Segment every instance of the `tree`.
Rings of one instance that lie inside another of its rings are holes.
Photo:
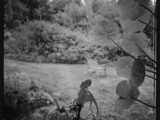
[[[139,95],[140,91],[138,89],[139,85],[140,87],[144,81],[145,77],[145,76],[150,78],[153,79],[154,83],[154,88],[153,97],[155,100],[156,96],[155,86],[156,84],[156,55],[157,57],[156,48],[156,6],[152,6],[150,0],[118,0],[117,5],[120,12],[120,16],[119,20],[123,30],[123,34],[121,40],[122,40],[121,44],[118,44],[111,35],[110,32],[116,31],[116,29],[110,29],[107,25],[103,24],[104,25],[98,24],[98,26],[102,29],[96,29],[95,33],[100,36],[106,38],[102,40],[110,40],[123,51],[128,55],[123,57],[119,58],[117,63],[117,74],[120,76],[124,77],[125,80],[121,81],[117,86],[116,92],[119,97],[116,102],[115,108],[122,111],[122,110],[127,109],[137,101],[154,109],[156,109],[156,106],[147,104],[144,102],[137,99]],[[153,50],[148,48],[149,44],[148,39],[152,39],[153,43]],[[150,73],[154,75],[152,76],[148,75],[148,73]],[[150,27],[149,31],[146,30]],[[145,69],[149,67],[151,69]],[[156,104],[156,99],[155,102]]]
[[[6,28],[11,28],[19,24],[24,21],[25,17],[24,17],[28,12],[28,8],[19,0],[5,0],[4,3],[4,22],[6,26]]]

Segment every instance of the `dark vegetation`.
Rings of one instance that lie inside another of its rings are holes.
[[[51,91],[49,91],[44,87],[39,84],[38,83],[37,81],[33,80],[32,79],[32,78],[19,71],[18,68],[7,65],[5,65],[4,74],[4,118],[7,120],[15,120],[23,118],[25,116],[27,116],[32,113],[35,109],[40,108],[44,106],[54,105],[53,100],[54,96],[52,96]]]
[[[70,0],[54,0],[48,4],[46,0],[39,0],[41,1],[33,0],[5,0],[4,9],[5,7],[4,28],[5,35],[4,46],[4,53],[7,57],[24,61],[33,62],[55,63],[78,64],[82,64],[86,63],[86,57],[89,53],[93,59],[98,59],[100,63],[104,63],[106,61],[115,61],[120,56],[124,54],[121,50],[114,45],[106,46],[102,46],[95,44],[87,43],[86,39],[90,39],[91,35],[91,31],[93,31],[95,22],[100,19],[107,19],[112,22],[118,24],[117,16],[119,15],[114,2],[110,3],[109,1],[105,3],[92,0],[85,6],[81,5],[78,1]]]

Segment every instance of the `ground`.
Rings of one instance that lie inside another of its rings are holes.
[[[45,87],[52,92],[55,97],[56,95],[59,100],[60,105],[66,105],[72,102],[73,99],[77,97],[77,94],[79,90],[79,86],[81,82],[89,78],[92,80],[92,84],[90,88],[89,87],[90,90],[93,94],[98,104],[100,113],[100,120],[155,120],[155,118],[153,114],[149,114],[148,111],[149,113],[150,108],[138,102],[135,102],[135,103],[131,108],[126,111],[119,113],[115,111],[114,107],[116,100],[118,97],[116,94],[116,87],[119,82],[123,80],[123,78],[121,78],[117,75],[115,67],[111,66],[107,66],[107,76],[105,77],[97,77],[93,74],[88,74],[87,71],[87,65],[77,65],[55,64],[46,64],[34,63],[22,62],[13,60],[5,59],[4,62],[13,66],[15,66],[22,72],[30,76],[35,80],[41,85]],[[140,96],[137,98],[149,104],[153,104],[152,94],[153,92],[153,80],[146,77],[144,82],[140,88],[139,87],[140,92]],[[88,105],[87,105],[83,108],[82,115],[83,117],[88,111]]]

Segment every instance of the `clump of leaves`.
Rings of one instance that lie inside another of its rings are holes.
[[[138,4],[141,4],[145,6],[149,6],[148,5],[150,1],[151,0],[118,0],[118,4],[117,2],[120,12],[121,10],[120,14],[122,19],[125,19],[130,18],[131,20],[135,20],[142,16],[144,13],[145,15],[146,10],[147,9],[145,9]]]
[[[53,99],[50,93],[47,92],[41,89],[41,88],[32,78],[28,77],[27,76],[26,74],[18,71],[18,67],[17,69],[14,67],[5,65],[4,78],[4,114],[5,112],[4,117],[6,120],[15,119],[19,119],[23,117],[28,115],[36,109],[45,106],[49,106],[47,105],[53,104]]]

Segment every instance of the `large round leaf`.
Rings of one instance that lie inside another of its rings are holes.
[[[136,89],[132,89],[131,97],[135,98],[136,99],[139,97],[140,93],[139,89],[137,87]]]
[[[122,19],[120,19],[120,21],[123,31],[127,33],[133,33],[139,31],[143,31],[146,26],[147,23],[148,25],[148,23],[150,19],[150,14],[151,13],[147,12],[146,13],[137,19],[138,20],[133,21],[130,19],[129,18],[124,20]],[[146,24],[144,24],[145,22]]]
[[[147,12],[145,12],[145,14],[141,16],[141,17],[136,20],[137,24],[137,27],[139,31],[143,31],[146,26],[146,24],[143,24],[146,23],[148,24],[150,19],[150,14],[147,10]],[[141,22],[140,23],[140,21],[141,21]],[[143,23],[142,23],[142,22],[143,22]]]
[[[130,33],[125,36],[124,37],[122,42],[121,45],[123,49],[132,55],[137,56],[144,55],[144,54],[141,50],[145,51],[145,49],[147,46],[147,36],[142,32],[138,33]]]
[[[121,98],[117,98],[117,100],[115,106],[116,111],[119,111],[120,112],[131,107],[135,102],[135,100],[131,98],[125,99]],[[140,91],[138,89],[134,89],[136,90],[132,91],[131,97],[132,97],[137,99],[140,94]]]
[[[117,24],[113,22],[112,22],[109,20],[99,20],[96,25],[95,24],[94,30],[97,35],[104,36],[108,36],[106,35],[110,36],[114,36],[119,33],[119,29]]]
[[[133,63],[133,66],[131,72],[130,79],[130,83],[133,85],[131,86],[138,87],[144,82],[145,76],[145,68],[144,64],[142,60],[138,58],[139,59],[135,59]]]
[[[128,57],[122,57],[118,58],[116,69],[117,74],[122,77],[129,78],[130,77],[130,73],[132,68],[133,61],[134,59],[130,57],[126,56]]]
[[[115,106],[116,111],[119,111],[120,112],[131,107],[135,102],[136,101],[130,98],[128,99],[117,98],[117,100]]]
[[[148,50],[146,47],[145,51],[148,56],[153,59],[155,59],[155,52],[152,50],[148,48]]]
[[[131,92],[132,88],[131,90],[132,86],[131,88],[130,84],[128,80],[124,80],[122,81],[118,84],[116,88],[116,92],[118,96],[123,98],[127,98],[131,97],[132,90]]]
[[[133,33],[137,31],[140,31],[138,26],[137,25],[137,21],[133,21],[129,19],[125,19],[125,20],[120,19],[120,21],[122,28],[125,33]]]
[[[149,3],[150,0],[118,0],[118,7],[120,11],[120,15],[122,19],[126,19],[130,18],[131,20],[135,20],[142,16],[144,13],[145,15],[146,10],[147,9],[145,9],[138,4],[142,4],[144,6],[148,7]]]

